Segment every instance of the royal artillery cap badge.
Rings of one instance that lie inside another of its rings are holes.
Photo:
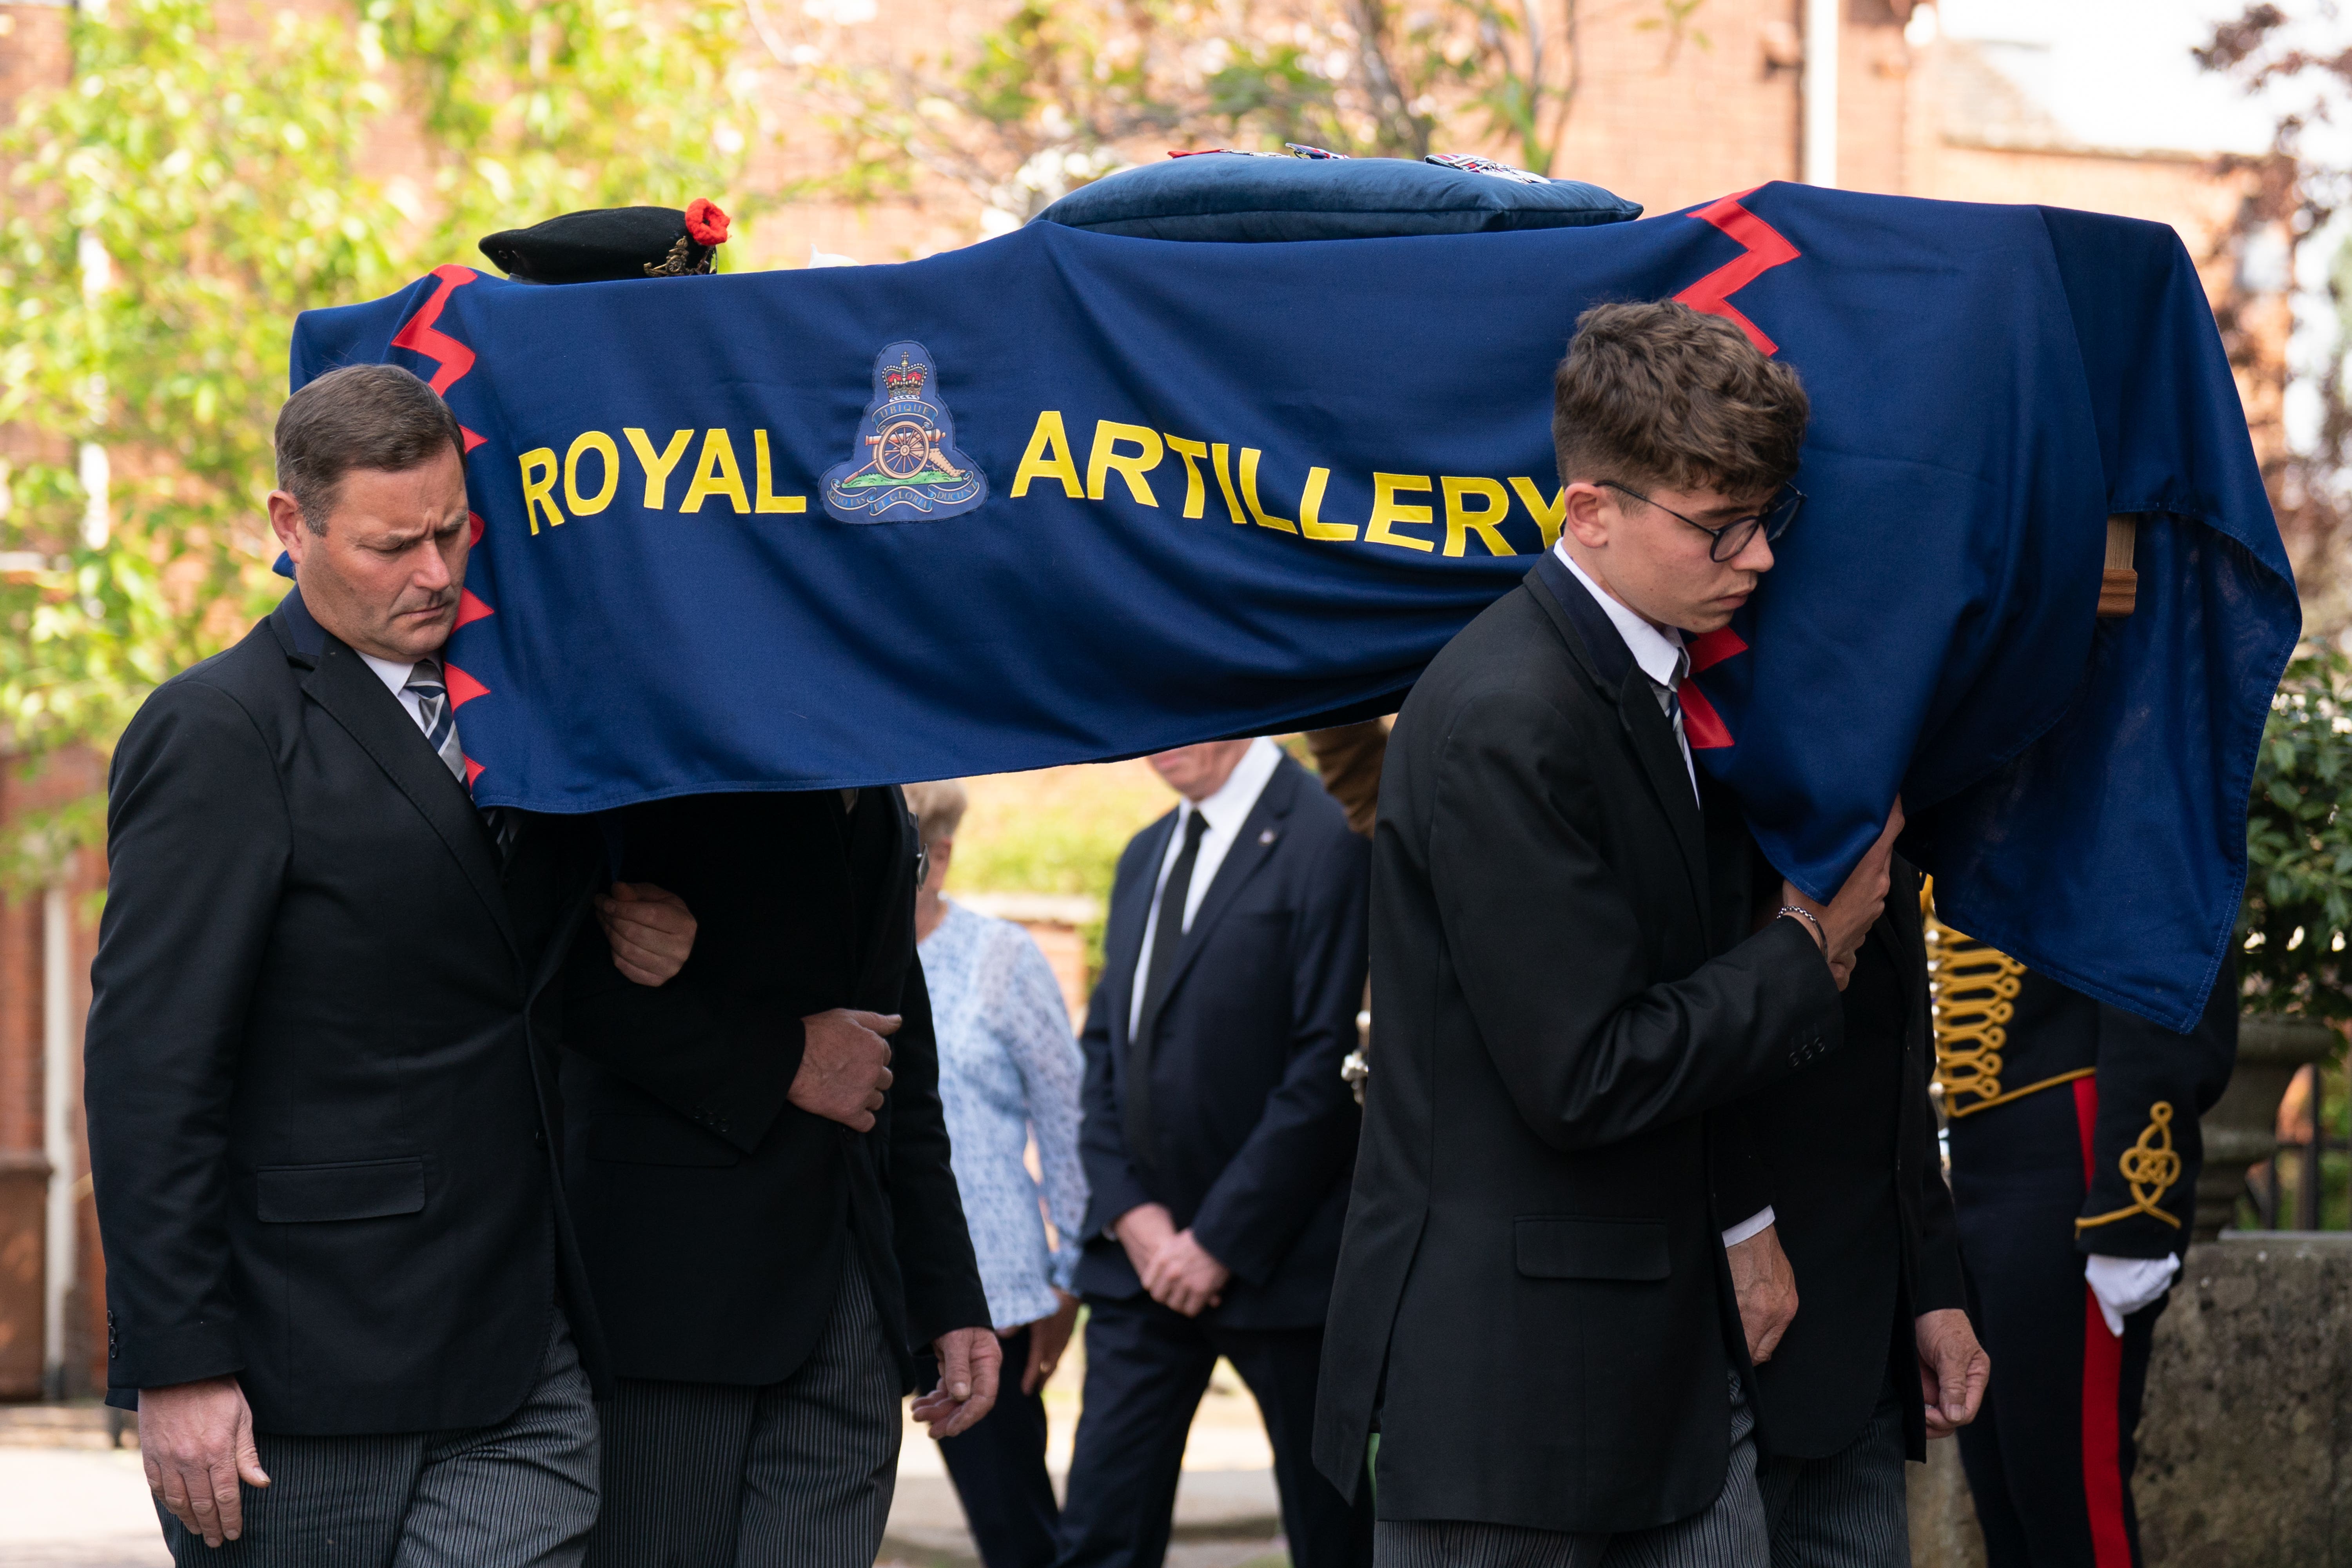
[[[952,418],[937,391],[935,360],[919,342],[903,341],[886,346],[875,362],[874,395],[863,417],[849,460],[826,471],[823,480],[823,505],[835,519],[854,523],[944,519],[972,510],[987,498],[984,474],[955,444]]]

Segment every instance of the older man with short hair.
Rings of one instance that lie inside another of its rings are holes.
[[[1180,802],[1130,841],[1116,869],[1104,938],[1105,961],[1081,1038],[1087,1060],[1079,1143],[1090,1191],[1076,1284],[1088,1306],[1084,1398],[1062,1517],[1059,1568],[1156,1568],[1166,1552],[1188,1429],[1220,1357],[1250,1386],[1266,1426],[1289,1557],[1300,1568],[1360,1568],[1370,1559],[1371,1512],[1316,1473],[1310,1448],[1316,1375],[1360,1119],[1340,1068],[1353,1046],[1364,979],[1368,847],[1336,801],[1276,742],[1261,737],[1176,747],[1149,759]]]
[[[140,1410],[142,1458],[177,1561],[258,1564],[574,1564],[597,1510],[597,1427],[583,1362],[596,1340],[553,1163],[549,984],[595,887],[595,847],[552,820],[488,824],[472,802],[440,651],[455,622],[470,541],[460,429],[439,396],[405,369],[372,364],[331,372],[290,397],[276,426],[279,485],[268,505],[298,585],[240,644],[161,685],[125,731],[110,778],[110,882],[87,1035],[88,1135],[107,1268],[110,1402]],[[648,891],[604,911],[617,966],[633,981],[658,984],[685,962],[693,924],[677,900]]]

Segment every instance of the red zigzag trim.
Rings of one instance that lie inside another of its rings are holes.
[[[1694,680],[1685,680],[1677,693],[1684,715],[1685,738],[1693,750],[1727,748],[1734,742],[1727,724]],[[1691,638],[1686,646],[1693,676],[1748,649],[1748,645],[1728,626]]]
[[[1758,348],[1768,355],[1777,352],[1777,343],[1729,302],[1727,298],[1772,268],[1799,258],[1801,253],[1777,230],[1740,205],[1746,192],[1718,200],[1688,215],[1717,228],[1746,247],[1742,256],[1706,275],[1674,297],[1700,312],[1720,315],[1737,324]]]
[[[1801,253],[1766,221],[1746,209],[1740,201],[1745,192],[1712,203],[1688,215],[1713,226],[1742,245],[1743,255],[1711,272],[1674,296],[1679,301],[1704,313],[1717,314],[1735,323],[1761,352],[1775,354],[1778,344],[1728,301],[1727,298],[1772,268],[1798,258]],[[1727,748],[1734,739],[1717,710],[1694,681],[1685,681],[1679,691],[1686,740],[1693,750]],[[1748,645],[1727,627],[1693,638],[1689,646],[1693,676],[1746,649]]]
[[[439,287],[391,340],[391,346],[408,350],[437,362],[439,366],[429,383],[435,393],[446,395],[447,389],[470,371],[478,357],[470,348],[437,330],[435,325],[455,289],[476,280],[478,275],[471,269],[456,264],[436,268],[432,275],[440,279]]]
[[[454,289],[476,280],[479,274],[463,266],[445,265],[433,270],[440,286],[390,340],[391,346],[408,350],[437,363],[437,368],[429,384],[435,392],[443,395],[473,368],[478,357],[471,348],[438,330],[436,324]],[[453,710],[490,693],[487,686],[445,658],[445,677]],[[470,589],[462,591],[456,627],[461,627],[496,613]],[[465,453],[469,454],[488,439],[461,426]],[[469,511],[470,543],[478,544],[484,527],[479,515]],[[466,781],[469,791],[484,769],[468,756]]]

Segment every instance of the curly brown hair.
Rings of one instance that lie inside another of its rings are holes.
[[[1795,371],[1759,351],[1736,324],[1673,300],[1595,305],[1584,311],[1555,379],[1554,439],[1561,482],[1614,480],[1645,489],[1654,486],[1687,490],[1717,489],[1734,499],[1763,498],[1789,481],[1797,468],[1811,405]]]

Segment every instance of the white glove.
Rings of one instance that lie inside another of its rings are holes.
[[[2168,1289],[2181,1264],[2175,1255],[2156,1258],[2120,1258],[2095,1254],[2086,1257],[2084,1276],[2111,1332],[2120,1339],[2126,1317],[2153,1302]]]

